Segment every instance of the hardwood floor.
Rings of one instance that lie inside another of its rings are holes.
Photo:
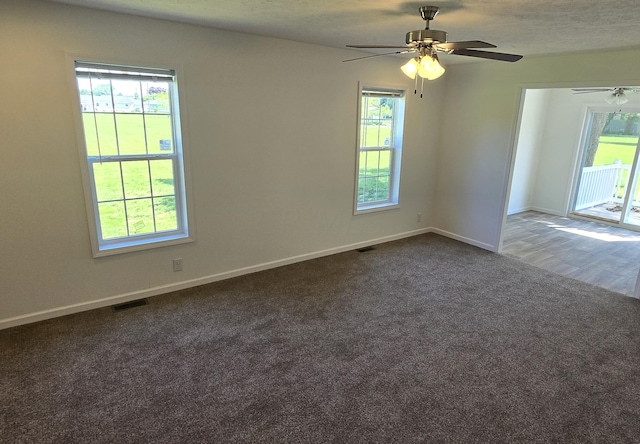
[[[572,219],[531,211],[508,216],[504,234],[502,254],[519,259],[525,262],[556,273],[564,275],[621,293],[629,296],[633,296],[640,265],[640,233],[621,229],[598,223]]]

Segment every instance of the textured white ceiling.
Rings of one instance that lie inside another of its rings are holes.
[[[640,5],[638,0],[457,0],[407,2],[392,0],[49,0],[69,4],[204,25],[211,27],[334,47],[343,47],[347,44],[369,44],[404,45],[405,32],[424,28],[424,24],[417,11],[423,5],[440,5],[440,13],[431,24],[431,28],[449,32],[449,41],[482,40],[498,45],[497,51],[530,55],[635,47],[640,46]],[[466,57],[447,56],[447,62],[471,61]]]

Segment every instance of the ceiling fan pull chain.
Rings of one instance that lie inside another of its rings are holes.
[[[421,92],[420,96],[421,100],[423,97],[424,83],[424,79],[422,76],[421,80],[422,78],[421,85]]]
[[[416,74],[415,78],[414,93],[414,95],[417,95],[417,89],[418,77]]]

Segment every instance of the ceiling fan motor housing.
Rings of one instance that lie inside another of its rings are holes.
[[[448,37],[447,32],[443,31],[426,29],[424,30],[419,30],[411,31],[406,34],[406,43],[409,44],[422,42],[427,43],[446,43]]]

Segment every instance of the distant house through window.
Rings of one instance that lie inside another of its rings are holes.
[[[405,94],[403,90],[367,87],[362,87],[360,97],[358,139],[357,174],[355,206],[356,213],[393,207],[398,205],[402,146],[404,119],[404,101]]]
[[[189,239],[182,150],[175,71],[166,69],[149,69],[76,62],[75,67],[85,145],[84,156],[88,182],[87,199],[93,227],[92,239],[95,256],[182,242]]]

